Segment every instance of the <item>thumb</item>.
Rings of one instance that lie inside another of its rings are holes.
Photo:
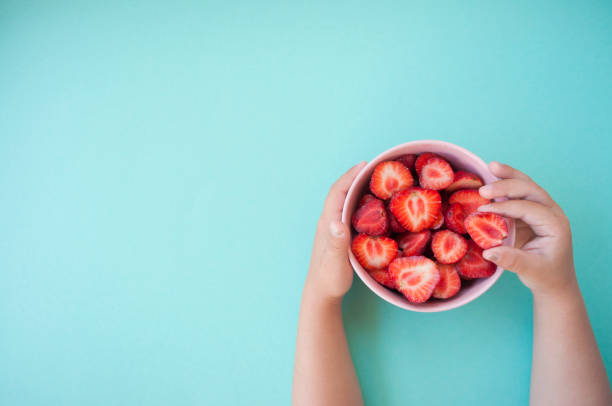
[[[503,246],[492,248],[483,251],[483,257],[488,260],[503,268],[516,273],[519,274],[533,267],[537,259],[530,254],[517,248]]]
[[[332,221],[329,225],[328,253],[333,255],[338,254],[345,258],[349,242],[350,231],[347,225],[339,221]]]

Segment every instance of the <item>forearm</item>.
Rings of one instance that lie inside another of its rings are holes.
[[[303,294],[299,318],[296,348],[292,399],[294,405],[334,405],[338,406],[347,405],[363,405],[360,389],[348,347],[342,319],[341,299],[322,299],[307,281]]]
[[[609,382],[606,373],[588,317],[586,309],[577,282],[561,292],[552,294],[534,293],[534,336],[530,402],[531,406],[550,405],[562,406],[567,405],[602,406],[612,404]]]

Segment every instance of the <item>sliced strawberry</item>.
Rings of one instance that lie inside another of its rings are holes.
[[[375,195],[381,199],[389,199],[395,192],[406,189],[414,184],[414,180],[410,171],[410,170],[400,163],[395,161],[386,161],[378,164],[375,168],[370,181],[370,189]]]
[[[441,210],[436,220],[432,226],[430,227],[435,230],[439,229],[444,225],[445,221],[444,216],[442,210]]]
[[[454,174],[451,165],[445,160],[439,157],[431,157],[421,168],[419,178],[420,186],[427,189],[440,190],[444,189],[452,183],[454,178]]]
[[[444,264],[436,263],[440,274],[440,279],[434,291],[432,297],[440,299],[446,299],[451,297],[458,293],[461,287],[461,280],[454,264]]]
[[[403,227],[410,231],[415,232],[421,231],[432,226],[436,220],[441,210],[441,200],[440,195],[437,191],[424,189],[417,187],[411,187],[411,188],[395,193],[390,202],[389,207],[392,213],[397,219]]]
[[[431,236],[431,231],[427,229],[420,232],[413,233],[409,232],[403,234],[399,236],[398,243],[399,248],[403,251],[403,256],[409,256],[422,255],[426,247],[430,240]]]
[[[489,277],[495,273],[497,266],[493,263],[483,258],[482,254],[483,250],[474,241],[468,240],[468,250],[464,257],[456,264],[456,268],[460,275],[464,279],[469,279]]]
[[[474,242],[484,249],[486,249],[501,245],[503,241],[508,235],[508,230],[507,225],[503,217],[495,213],[479,212],[474,212],[465,219],[465,228]]]
[[[367,193],[361,197],[361,198],[357,206],[357,208],[361,207],[369,201],[373,199],[376,199],[376,197],[371,194]]]
[[[379,236],[369,236],[365,234],[359,234],[353,238],[351,249],[357,260],[366,270],[370,271],[382,269],[386,268],[389,264],[397,255],[398,249],[397,242],[389,237]]]
[[[465,234],[466,230],[464,224],[465,216],[465,212],[464,207],[458,203],[454,203],[449,205],[445,213],[445,223],[447,228],[459,234]]]
[[[364,233],[373,236],[386,234],[389,229],[389,221],[384,204],[381,200],[374,198],[368,201],[362,206],[357,209],[353,215],[352,220],[352,224],[356,231],[360,233]]]
[[[390,231],[397,234],[406,232],[406,230],[399,222],[391,212],[387,206],[387,212],[389,220]]]
[[[468,248],[466,240],[461,235],[449,230],[443,230],[435,233],[433,236],[431,245],[434,256],[440,263],[449,264],[459,261],[465,254]]]
[[[381,269],[372,271],[368,271],[369,275],[374,279],[380,284],[391,289],[395,289],[395,279],[391,277],[390,273],[388,272],[388,268],[384,268],[386,269]]]
[[[447,192],[451,192],[462,189],[477,189],[484,185],[483,181],[476,174],[469,172],[460,170],[454,173],[454,180],[446,189]]]
[[[415,169],[418,175],[420,176],[421,170],[423,166],[430,158],[435,157],[439,157],[439,155],[430,152],[426,152],[421,154],[417,157],[417,158],[414,165],[415,165]]]
[[[431,260],[423,256],[411,256],[397,259],[393,261],[389,267],[389,273],[394,278],[397,289],[412,303],[422,303],[428,300],[431,296],[440,278],[440,275],[435,263]]]
[[[417,157],[415,154],[406,154],[394,159],[396,161],[401,163],[409,169],[411,170],[414,168],[414,164]]]
[[[466,216],[476,211],[481,205],[489,204],[491,200],[481,197],[478,190],[470,189],[463,189],[455,192],[450,196],[449,201],[450,204],[457,203],[461,204],[464,208]]]

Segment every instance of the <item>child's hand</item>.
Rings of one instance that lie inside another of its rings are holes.
[[[498,181],[480,188],[480,194],[486,198],[506,197],[511,200],[496,202],[480,207],[480,211],[492,212],[516,219],[516,239],[515,248],[507,247],[496,247],[484,251],[483,256],[500,266],[517,274],[522,282],[534,292],[557,293],[575,285],[576,281],[573,260],[570,224],[561,208],[554,202],[547,192],[530,179],[527,175],[509,166],[493,161],[489,166],[492,173],[503,180]]]
[[[338,179],[331,188],[326,199],[323,211],[317,226],[311,257],[310,267],[307,280],[307,288],[314,291],[313,293],[323,298],[341,298],[348,290],[352,283],[353,271],[348,260],[348,249],[350,241],[350,227],[340,221],[346,195],[351,184],[356,176],[366,163],[362,162],[352,168]]]

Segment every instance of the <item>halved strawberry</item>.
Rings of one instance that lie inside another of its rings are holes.
[[[410,231],[415,232],[421,231],[432,226],[436,220],[441,210],[441,200],[440,195],[437,191],[424,189],[417,187],[411,187],[411,188],[395,193],[390,202],[389,207],[392,213],[397,219],[403,227]]]
[[[369,201],[373,199],[376,199],[376,197],[371,194],[367,193],[361,197],[361,198],[357,206],[357,208],[358,208],[362,206]]]
[[[454,173],[454,179],[452,183],[446,189],[447,192],[451,192],[462,189],[477,189],[484,185],[483,181],[476,174],[469,172],[460,170]]]
[[[414,180],[410,171],[410,170],[400,163],[395,161],[386,161],[378,164],[375,168],[370,181],[370,189],[375,195],[381,199],[389,199],[395,192],[406,189],[414,184]]]
[[[394,160],[399,162],[401,163],[409,169],[411,170],[414,168],[414,164],[417,157],[415,154],[406,154],[394,159]]]
[[[449,205],[445,213],[445,223],[447,228],[457,233],[461,234],[465,234],[466,230],[464,224],[465,216],[465,212],[464,207],[458,203],[454,203]]]
[[[370,276],[374,279],[380,284],[391,289],[395,289],[395,281],[388,271],[388,267],[384,269],[381,269],[368,272]]]
[[[461,287],[461,280],[454,264],[446,264],[436,263],[440,274],[440,279],[434,291],[432,297],[440,299],[446,299],[451,297],[458,293]]]
[[[495,213],[479,212],[475,212],[467,217],[465,220],[465,227],[472,240],[482,248],[486,249],[501,245],[503,241],[508,235],[508,230],[507,225],[503,217]]]
[[[440,212],[436,220],[432,226],[430,227],[435,230],[439,229],[444,225],[445,221],[444,216],[442,210],[440,210]]]
[[[388,206],[387,207],[387,213],[389,220],[389,227],[391,232],[396,233],[401,233],[406,232],[406,230],[399,222],[391,212]]]
[[[440,279],[440,275],[436,265],[433,261],[423,256],[412,256],[395,259],[389,267],[389,272],[395,281],[396,287],[411,303],[422,303],[428,300],[431,296]]]
[[[376,235],[383,235],[387,233],[389,228],[389,221],[384,204],[380,199],[372,198],[356,210],[352,218],[352,224],[357,232],[375,236]]]
[[[436,232],[433,236],[431,246],[434,256],[440,263],[449,264],[457,262],[466,254],[468,246],[466,240],[461,235],[449,230],[443,230]]]
[[[464,189],[453,192],[449,199],[449,204],[457,203],[461,204],[464,208],[466,216],[476,211],[481,205],[489,204],[491,200],[481,197],[478,190],[472,189]]]
[[[386,268],[397,255],[398,249],[397,242],[389,237],[379,236],[369,236],[365,234],[359,234],[353,238],[351,249],[357,260],[367,270],[372,271]]]
[[[427,189],[440,190],[444,189],[453,183],[454,175],[451,165],[445,160],[439,157],[431,157],[421,168],[419,178],[420,186]]]
[[[430,158],[435,157],[439,157],[439,155],[429,152],[424,152],[418,156],[415,162],[415,169],[418,175],[420,176],[421,170],[423,166]]]
[[[464,279],[469,279],[489,277],[495,273],[497,266],[493,263],[483,258],[482,254],[483,250],[476,243],[469,239],[468,244],[468,250],[464,257],[456,264],[456,268],[460,275]]]
[[[413,233],[409,232],[403,234],[399,236],[398,240],[398,244],[399,248],[403,251],[403,256],[409,256],[422,255],[426,247],[430,240],[431,236],[431,231],[427,229],[420,232]]]

